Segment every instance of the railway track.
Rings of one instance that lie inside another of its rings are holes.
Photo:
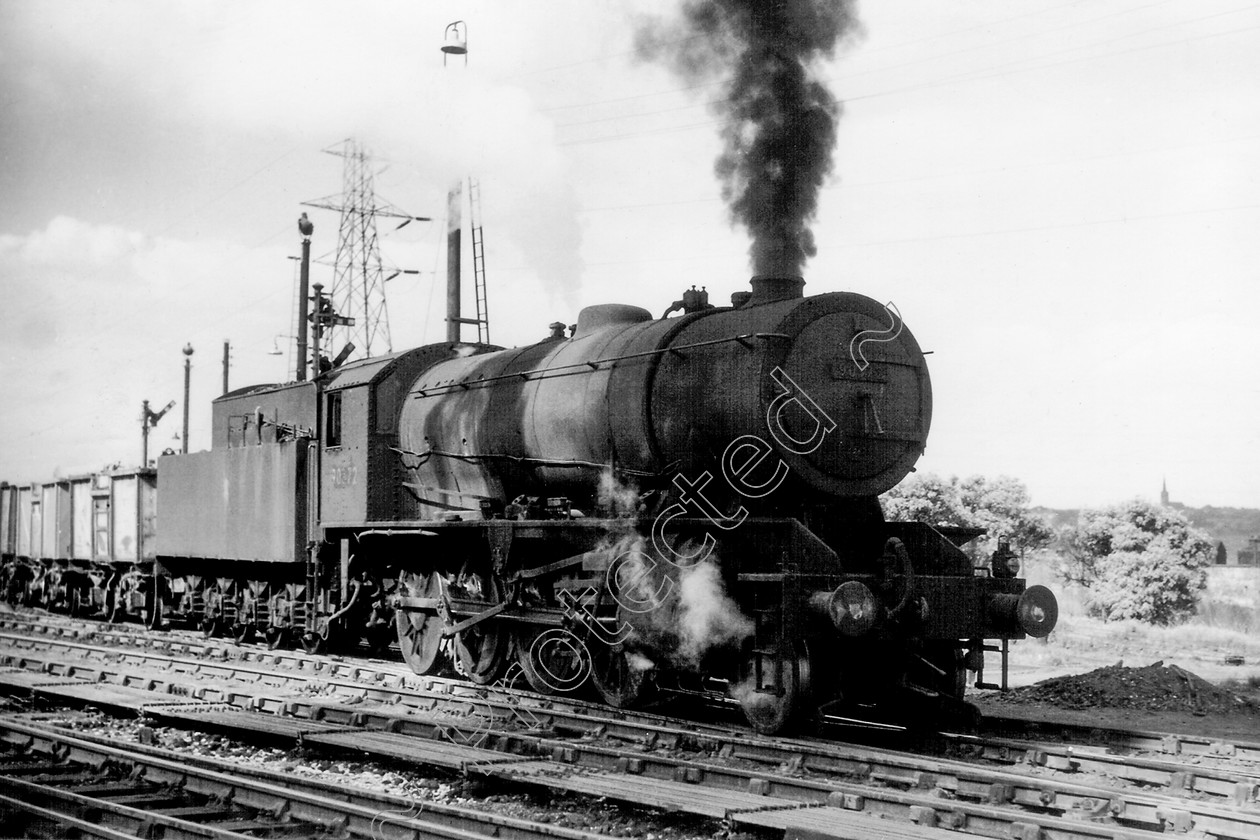
[[[198,663],[192,666],[204,674],[214,673],[216,662],[226,665],[225,675],[251,667],[280,678],[282,674],[296,673],[299,685],[312,677],[375,688],[407,688],[441,698],[466,697],[484,701],[484,691],[463,681],[434,676],[417,676],[398,662],[318,656],[290,650],[270,650],[261,645],[239,645],[223,639],[211,639],[194,630],[152,634],[130,625],[117,625],[45,614],[19,613],[0,609],[0,630],[39,637],[58,638],[155,651],[164,663],[171,656],[182,655]],[[1111,756],[1172,757],[1209,766],[1220,763],[1260,765],[1260,743],[1175,733],[1145,731],[987,715],[982,722],[983,738],[967,740],[985,760],[1006,763],[1020,759],[1029,748],[1043,753],[1048,760],[1078,752],[1104,752]],[[666,721],[696,735],[720,738],[734,730],[749,732],[733,713],[729,722],[714,725],[641,711],[617,711],[568,696],[542,696],[520,693],[515,705],[536,706],[557,717],[572,712],[576,720],[600,714],[619,725],[657,727]],[[899,728],[831,718],[832,731],[847,740],[887,740],[898,737]]]
[[[1260,783],[1254,765],[1236,753],[1210,769],[1183,759],[1143,759],[1059,744],[998,739],[954,739],[952,748],[964,761],[816,740],[768,739],[733,730],[648,715],[616,713],[602,707],[397,673],[389,663],[342,663],[307,655],[258,653],[287,664],[267,670],[258,661],[224,661],[228,649],[200,643],[203,658],[195,659],[149,650],[104,649],[81,640],[8,636],[0,640],[10,663],[23,667],[0,678],[53,700],[82,698],[85,687],[96,703],[130,708],[166,723],[212,729],[242,737],[268,737],[330,750],[349,751],[728,819],[739,825],[795,831],[868,832],[876,819],[915,830],[953,829],[992,837],[1132,837],[1134,832],[1195,830],[1211,837],[1260,837]]]
[[[351,789],[254,768],[246,770],[227,762],[190,757],[151,747],[109,744],[22,720],[0,717],[0,815],[8,832],[30,836],[65,836],[57,832],[70,828],[80,837],[121,838],[277,838],[310,837],[418,840],[425,838],[460,840],[489,836],[511,840],[593,840],[600,835],[450,805]]]

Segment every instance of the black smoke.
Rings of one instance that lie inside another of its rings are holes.
[[[691,82],[725,77],[725,93],[711,106],[722,119],[723,151],[714,166],[733,222],[746,226],[753,239],[750,251],[754,273],[781,276],[803,274],[804,263],[817,252],[810,225],[816,214],[819,190],[832,170],[837,123],[842,107],[814,71],[822,60],[833,57],[840,40],[858,29],[854,0],[685,0],[681,25],[655,22],[640,29],[637,46],[641,57],[663,61]]]

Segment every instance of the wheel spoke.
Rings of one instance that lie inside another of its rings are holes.
[[[436,614],[398,609],[395,613],[395,624],[399,646],[406,664],[417,674],[429,674],[439,669],[442,637],[442,621]],[[402,594],[424,598],[436,598],[440,592],[441,583],[436,573],[426,575],[407,572],[400,581],[399,588]]]
[[[499,677],[506,665],[510,639],[506,625],[492,618],[455,635],[453,640],[459,672],[477,684],[489,684]],[[469,597],[495,603],[502,599],[503,589],[488,571],[473,572],[466,567],[457,577],[455,587]]]

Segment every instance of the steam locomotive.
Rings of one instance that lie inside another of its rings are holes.
[[[802,278],[758,276],[725,307],[693,287],[662,318],[631,305],[595,305],[536,344],[515,349],[449,341],[341,365],[305,381],[239,389],[214,400],[211,450],[157,460],[159,497],[138,513],[140,549],[121,559],[56,553],[35,554],[18,544],[32,504],[21,488],[0,488],[0,534],[11,598],[136,616],[155,627],[178,621],[243,641],[260,634],[273,646],[294,642],[310,650],[398,647],[417,674],[449,667],[482,685],[520,674],[539,692],[593,690],[612,706],[631,706],[658,692],[702,694],[736,701],[756,730],[774,734],[827,713],[891,712],[902,719],[943,720],[967,714],[962,694],[969,669],[982,682],[986,651],[999,650],[1005,670],[1008,640],[1048,635],[1058,616],[1053,593],[1022,581],[1009,550],[979,568],[963,547],[981,531],[884,520],[877,498],[911,472],[926,443],[932,394],[924,355],[894,309],[855,293],[804,295]]]

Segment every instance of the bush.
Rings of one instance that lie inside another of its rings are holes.
[[[1194,613],[1198,599],[1207,582],[1206,568],[1213,556],[1213,545],[1203,533],[1192,528],[1180,512],[1137,500],[1100,510],[1083,510],[1077,526],[1066,531],[1062,538],[1065,561],[1059,572],[1065,581],[1085,587],[1087,613],[1107,621],[1130,619],[1163,626],[1181,621]]]
[[[1030,501],[1027,488],[1017,479],[1003,475],[993,479],[977,476],[944,479],[936,475],[916,473],[879,498],[887,519],[922,522],[932,525],[979,527],[986,529],[986,536],[968,545],[966,549],[975,560],[989,556],[996,547],[999,537],[1008,538],[1017,552],[1032,552],[1048,544],[1053,536],[1049,527],[1029,510]]]

